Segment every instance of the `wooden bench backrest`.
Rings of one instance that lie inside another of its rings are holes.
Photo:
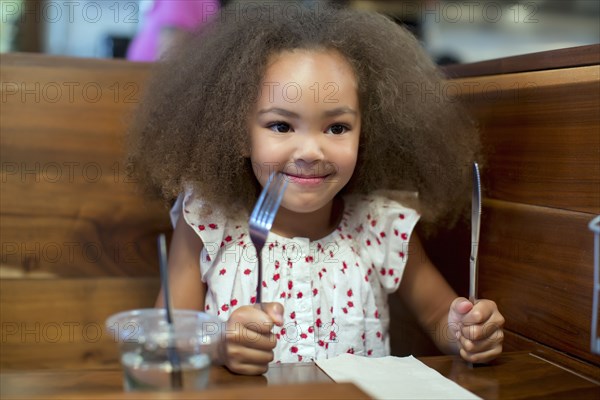
[[[122,61],[74,59],[30,54],[5,54],[1,56],[0,89],[0,156],[2,164],[0,194],[0,234],[1,240],[0,285],[2,337],[0,353],[0,367],[7,368],[98,367],[118,363],[113,337],[103,327],[105,318],[115,312],[130,308],[152,307],[158,290],[156,244],[157,233],[171,230],[165,206],[145,201],[127,177],[123,143],[127,119],[139,99],[150,70],[149,64],[135,64]]]
[[[498,73],[484,76],[463,76],[448,83],[461,90],[460,95],[479,121],[487,162],[482,172],[484,202],[480,246],[479,296],[496,300],[506,318],[506,349],[528,349],[561,362],[583,360],[590,367],[580,366],[584,371],[599,376],[600,357],[590,352],[590,341],[593,283],[593,234],[587,225],[600,211],[600,45],[513,58],[495,63]],[[475,66],[459,66],[448,71],[454,74],[475,75],[494,62]],[[515,72],[533,64],[538,71]],[[540,59],[550,60],[551,69],[545,69]],[[571,60],[577,60],[579,65],[569,66]]]

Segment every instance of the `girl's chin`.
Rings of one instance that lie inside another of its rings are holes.
[[[300,198],[289,201],[284,200],[280,206],[290,212],[306,214],[316,212],[320,210],[329,204],[332,200],[327,201],[323,201],[313,202],[309,201],[303,202]]]

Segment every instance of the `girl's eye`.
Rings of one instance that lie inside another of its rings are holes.
[[[345,133],[348,129],[349,128],[345,126],[340,124],[335,124],[329,127],[327,132],[335,135],[339,135]]]
[[[269,124],[267,127],[273,131],[279,133],[286,133],[290,132],[291,128],[290,125],[284,122],[276,122]]]

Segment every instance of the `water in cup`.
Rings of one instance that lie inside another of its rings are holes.
[[[126,390],[161,389],[170,389],[171,385],[171,375],[173,368],[165,354],[158,354],[154,352],[136,353],[138,352],[127,352],[122,355],[121,360],[124,370],[124,384]],[[210,357],[206,354],[195,354],[179,354],[180,358],[180,370],[182,374],[182,389],[187,390],[196,390],[205,388],[208,384],[210,368]]]
[[[119,344],[124,375],[124,387],[126,391],[147,390],[169,390],[173,389],[198,390],[206,388],[208,384],[211,363],[217,358],[217,349],[220,339],[220,320],[205,313],[188,310],[173,310],[173,322],[172,327],[165,321],[165,309],[143,309],[127,311],[111,316],[106,323],[108,330],[112,331]],[[181,385],[174,385],[174,376],[181,377]],[[177,355],[177,363],[173,364],[173,354]]]

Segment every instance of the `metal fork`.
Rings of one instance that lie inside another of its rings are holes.
[[[257,286],[256,303],[260,304],[262,301],[261,291],[262,287],[262,264],[261,253],[281,202],[286,187],[288,183],[283,174],[274,172],[270,176],[259,197],[251,215],[249,221],[249,230],[250,238],[256,250],[258,265],[258,277]]]

